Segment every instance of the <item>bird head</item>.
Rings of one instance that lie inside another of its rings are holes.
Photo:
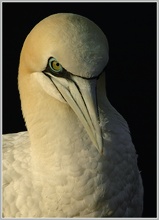
[[[104,69],[108,61],[108,43],[105,35],[97,25],[85,17],[79,15],[68,13],[61,13],[52,15],[39,22],[32,30],[27,37],[25,41],[21,52],[19,70],[19,86],[20,94],[22,89],[21,82],[23,77],[30,77],[30,75],[34,75],[41,87],[48,95],[57,100],[70,106],[70,107],[75,113],[83,125],[91,140],[100,153],[102,151],[102,133],[100,125],[98,107],[97,93],[96,89],[97,81]]]

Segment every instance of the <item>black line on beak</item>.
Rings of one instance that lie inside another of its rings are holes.
[[[44,72],[43,72],[51,81],[59,92],[64,100],[67,102],[63,95],[62,95],[60,91],[52,79],[52,77],[48,74]]]

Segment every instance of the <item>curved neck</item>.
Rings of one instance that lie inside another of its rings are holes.
[[[32,75],[25,75],[19,81],[19,85],[21,101],[22,109],[26,124],[28,130],[31,143],[31,147],[32,159],[34,162],[36,169],[42,170],[45,169],[45,172],[52,167],[56,167],[53,164],[55,159],[62,157],[62,155],[70,155],[76,150],[74,149],[78,146],[74,146],[75,140],[84,129],[77,117],[73,111],[68,104],[62,103],[46,93]],[[87,136],[87,133],[83,134]]]

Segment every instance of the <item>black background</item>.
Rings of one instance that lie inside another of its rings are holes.
[[[157,3],[110,3],[106,2],[102,3],[38,3],[2,3],[3,8],[3,12],[2,16],[3,20],[3,76],[3,133],[11,133],[26,130],[21,112],[19,96],[17,85],[17,80],[19,57],[23,42],[30,31],[40,20],[52,14],[60,12],[68,12],[80,14],[87,17],[95,22],[104,32],[108,39],[110,50],[110,55],[109,62],[107,66],[107,91],[108,97],[112,104],[124,117],[127,121],[131,130],[132,138],[139,156],[138,162],[142,177],[145,191],[144,202],[144,208],[143,217],[156,217],[156,125],[156,11]]]

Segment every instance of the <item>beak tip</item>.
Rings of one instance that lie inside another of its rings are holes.
[[[97,139],[96,145],[95,145],[98,151],[102,156],[103,154],[103,140],[101,135],[99,139]]]

